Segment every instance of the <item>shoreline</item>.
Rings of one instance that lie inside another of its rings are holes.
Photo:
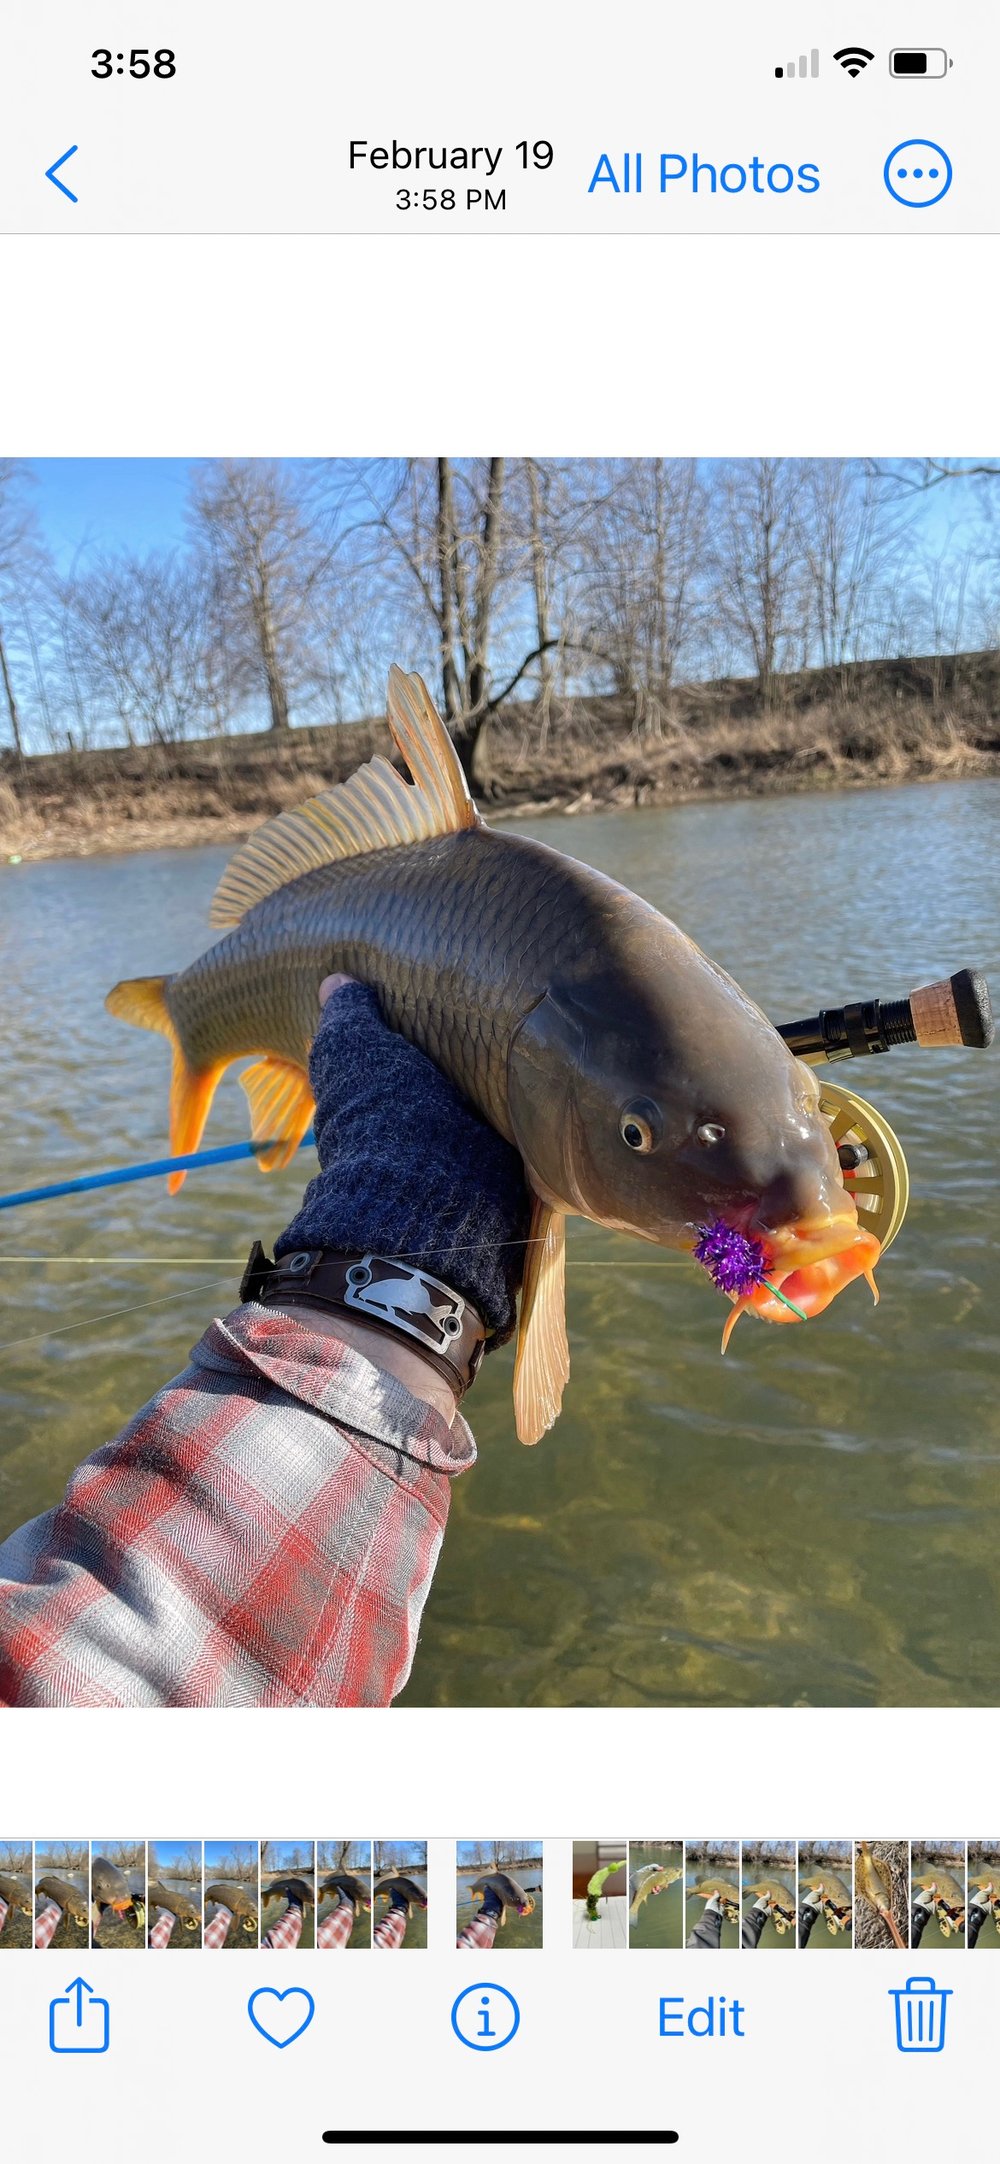
[[[533,703],[504,708],[482,729],[472,757],[472,791],[488,822],[791,794],[855,790],[919,781],[1000,776],[1000,656],[989,654],[858,664],[847,669],[805,671],[779,680],[779,698],[762,710],[753,685],[739,680],[689,687],[659,705],[638,694],[553,700],[543,716]],[[63,750],[18,761],[0,754],[0,864],[206,846],[234,847],[270,818],[343,781],[374,755],[393,753],[385,720],[376,719],[174,743]]]
[[[696,802],[751,801],[763,797],[857,793],[910,784],[1000,778],[1000,752],[954,760],[946,770],[919,762],[888,774],[866,770],[764,778],[738,775],[662,792],[623,787],[604,793],[562,791],[544,798],[497,797],[478,805],[487,825],[630,810],[665,810]],[[37,833],[0,823],[0,868],[37,863],[218,846],[236,848],[273,814],[262,806],[259,815],[163,816],[148,819],[132,814],[104,821],[99,829],[56,824]]]

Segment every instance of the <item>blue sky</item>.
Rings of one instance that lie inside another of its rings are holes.
[[[161,1871],[165,1871],[177,1865],[180,1860],[186,1862],[190,1849],[201,1849],[200,1837],[189,1840],[152,1840],[149,1844],[149,1862],[151,1872],[154,1866]]]
[[[148,458],[96,459],[37,459],[28,462],[36,476],[35,508],[60,572],[68,571],[78,549],[142,551],[154,547],[180,547],[185,539],[185,507],[192,469],[199,461]],[[979,492],[974,485],[949,484],[913,501],[923,542],[935,549],[973,529],[979,521]]]
[[[192,462],[160,459],[47,459],[29,461],[39,484],[33,493],[35,509],[60,572],[68,571],[79,548],[141,550],[182,545],[186,536],[184,514]]]

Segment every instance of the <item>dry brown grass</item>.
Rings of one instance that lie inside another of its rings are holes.
[[[761,713],[747,684],[729,683],[680,691],[670,705],[620,698],[555,701],[544,731],[532,707],[515,707],[494,718],[480,743],[478,796],[493,817],[677,802],[710,795],[753,795],[1000,773],[1000,667],[991,656],[865,666],[852,674],[854,696],[845,697],[843,672],[815,671],[783,682],[781,704]],[[390,749],[384,723],[372,722],[342,727],[296,729],[280,741],[264,735],[169,747],[121,749],[38,758],[0,772],[0,859],[103,853],[239,839],[266,818],[347,775],[376,749]]]

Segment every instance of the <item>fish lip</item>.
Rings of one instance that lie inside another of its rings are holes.
[[[848,1252],[860,1242],[866,1242],[874,1236],[859,1224],[855,1206],[851,1203],[849,1211],[839,1212],[821,1220],[800,1220],[789,1226],[759,1234],[764,1243],[769,1270],[791,1272]]]

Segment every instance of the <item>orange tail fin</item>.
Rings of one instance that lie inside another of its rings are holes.
[[[173,1155],[189,1154],[198,1148],[218,1082],[228,1062],[223,1061],[199,1071],[189,1065],[165,1000],[166,977],[152,977],[121,981],[107,995],[104,1006],[116,1017],[165,1036],[172,1051],[172,1075],[170,1095],[170,1138]],[[168,1192],[176,1193],[187,1175],[181,1171],[168,1175]]]

